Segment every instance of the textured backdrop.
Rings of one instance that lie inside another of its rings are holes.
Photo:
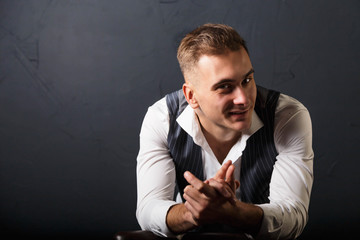
[[[332,236],[349,236],[360,223],[359,167],[360,129],[359,104],[360,58],[360,2],[356,0],[277,0],[271,1],[249,0],[230,1],[122,0],[76,0],[53,1],[45,0],[0,0],[0,228],[2,235],[47,237],[89,236],[109,238],[117,231],[139,229],[135,216],[136,198],[136,180],[135,171],[140,125],[148,106],[167,93],[180,88],[183,81],[176,60],[176,48],[184,34],[201,24],[209,22],[225,23],[235,27],[248,42],[251,58],[256,72],[255,77],[258,84],[281,91],[298,99],[310,110],[313,123],[315,162],[315,179],[310,207],[310,219],[301,239],[308,239],[325,234]]]

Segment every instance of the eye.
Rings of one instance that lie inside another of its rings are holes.
[[[249,83],[252,79],[251,77],[248,77],[246,78],[242,81],[243,86],[244,85],[245,85]]]
[[[234,88],[234,85],[230,83],[223,83],[219,85],[216,88],[217,91],[221,94],[227,94],[232,92]]]
[[[230,89],[231,87],[231,85],[229,84],[225,84],[221,85],[217,88],[225,90],[227,89]]]

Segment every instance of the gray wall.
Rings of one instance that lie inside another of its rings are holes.
[[[226,23],[236,28],[248,42],[258,84],[281,91],[302,101],[311,113],[313,124],[313,145],[315,153],[315,180],[310,208],[310,220],[301,239],[308,239],[325,234],[329,236],[349,236],[360,222],[359,165],[360,132],[359,111],[360,2],[356,0],[287,0],[267,1],[253,0],[231,1],[121,0],[36,1],[0,0],[0,226],[3,235],[11,233],[15,236],[59,237],[80,236],[111,238],[116,231],[139,229],[135,217],[136,195],[136,179],[135,172],[139,130],[147,107],[168,92],[181,87],[182,79],[176,60],[176,46],[186,32],[201,24],[208,22]]]

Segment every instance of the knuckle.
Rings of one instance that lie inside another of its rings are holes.
[[[226,183],[227,182],[223,179],[219,179],[218,182],[222,184]]]
[[[198,189],[198,191],[202,192],[205,191],[205,185],[206,184],[203,183],[199,184]]]
[[[202,212],[206,210],[204,209],[207,209],[210,205],[210,204],[209,200],[205,199],[202,199],[200,202],[201,207],[200,211]]]
[[[195,221],[199,221],[200,219],[200,213],[197,211],[193,212],[192,213],[192,217]]]

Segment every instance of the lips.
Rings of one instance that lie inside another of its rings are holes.
[[[248,119],[248,117],[249,109],[244,109],[246,110],[240,109],[233,109],[229,111],[228,112],[228,117],[232,119],[232,121],[243,121],[247,119]]]
[[[228,114],[233,115],[243,115],[247,113],[249,111],[247,110],[233,110],[228,112],[230,113]]]

